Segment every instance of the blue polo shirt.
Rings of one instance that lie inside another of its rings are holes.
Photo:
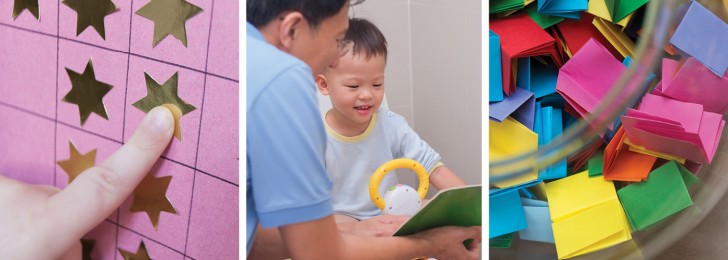
[[[280,50],[266,42],[261,33],[251,24],[247,22],[247,96],[246,101],[247,115],[246,142],[247,156],[246,178],[247,254],[252,246],[257,223],[267,228],[320,219],[333,213],[330,197],[332,182],[325,170],[324,159],[326,143],[326,136],[317,103],[315,85],[311,69],[302,61]]]

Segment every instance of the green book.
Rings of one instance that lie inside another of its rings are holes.
[[[421,209],[396,232],[393,236],[404,236],[413,234],[430,229],[443,226],[478,226],[482,225],[482,185],[470,185],[441,190]]]

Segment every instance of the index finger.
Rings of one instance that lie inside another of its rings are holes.
[[[63,190],[50,197],[48,201],[48,208],[54,228],[63,228],[69,237],[81,237],[96,226],[122,204],[148,172],[168,145],[172,135],[174,122],[171,112],[163,107],[158,107],[151,110],[145,117],[128,142],[119,149],[100,165],[88,169],[81,174]]]

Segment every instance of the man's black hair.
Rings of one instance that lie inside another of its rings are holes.
[[[324,19],[334,16],[343,8],[345,4],[356,5],[365,0],[247,0],[247,21],[258,28],[267,24],[285,12],[295,11],[300,12],[303,16],[313,28],[317,27]]]

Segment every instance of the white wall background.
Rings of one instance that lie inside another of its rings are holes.
[[[387,37],[389,54],[385,75],[385,95],[389,109],[404,116],[417,133],[442,155],[442,161],[468,184],[482,184],[481,120],[481,38],[485,29],[481,27],[481,0],[367,0],[362,4],[351,7],[350,16],[370,19]],[[413,174],[399,174],[400,182],[414,186],[416,181]],[[324,102],[323,106],[329,108],[331,103]],[[327,101],[328,97],[319,100]]]

